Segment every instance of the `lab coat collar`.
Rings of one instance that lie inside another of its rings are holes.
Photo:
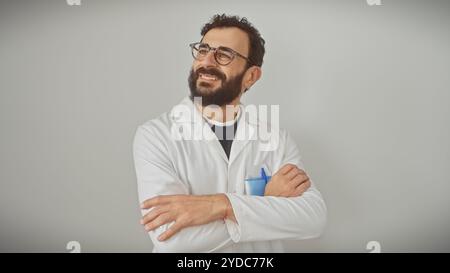
[[[189,97],[186,97],[177,105],[172,108],[170,115],[173,124],[176,124],[174,131],[172,127],[172,133],[182,131],[181,136],[177,136],[177,138],[181,137],[182,139],[189,140],[206,140],[219,153],[224,160],[230,164],[235,161],[239,154],[250,141],[255,141],[259,123],[258,118],[254,115],[245,115],[244,106],[242,103],[239,107],[241,112],[239,117],[237,129],[230,153],[230,158],[228,159],[217,137],[203,117],[201,112],[197,108]]]

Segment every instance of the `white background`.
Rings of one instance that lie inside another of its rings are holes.
[[[450,173],[450,79],[450,1],[383,0],[381,6],[369,6],[364,0],[332,1],[102,1],[82,0],[81,6],[69,6],[63,1],[1,1],[0,9],[0,251],[65,251],[67,241],[80,241],[82,251],[152,251],[151,242],[140,225],[135,173],[132,158],[132,141],[138,125],[168,110],[188,94],[187,80],[192,58],[187,44],[200,40],[200,28],[215,13],[227,13],[245,16],[259,29],[266,41],[266,53],[262,78],[244,97],[245,104],[280,104],[281,126],[291,132],[300,147],[307,170],[323,194],[329,210],[328,228],[320,239],[288,242],[288,251],[366,252],[367,241],[380,241],[382,251],[450,251]]]

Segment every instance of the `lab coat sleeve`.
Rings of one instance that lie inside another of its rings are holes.
[[[159,195],[189,194],[189,189],[188,185],[179,179],[176,174],[167,149],[167,142],[162,134],[157,131],[153,126],[140,126],[136,132],[133,145],[133,153],[138,186],[139,200],[140,202]],[[160,234],[167,230],[173,222],[162,226],[148,233],[154,245],[154,252],[205,252],[220,251],[220,249],[228,246],[233,243],[228,232],[224,221],[217,221],[204,225],[185,228],[167,240],[162,242],[158,241],[157,238]],[[142,210],[142,216],[149,211],[147,210]]]
[[[237,223],[227,221],[227,227],[234,242],[241,242],[271,240],[296,239],[300,240],[318,237],[322,232],[326,223],[326,205],[320,193],[312,181],[312,186],[300,196],[287,198],[283,197],[263,196],[252,196],[233,193],[226,193],[231,203],[237,222]],[[283,148],[278,168],[288,163],[293,164],[304,170],[298,148],[289,135],[286,133],[284,137],[285,145],[279,146]]]

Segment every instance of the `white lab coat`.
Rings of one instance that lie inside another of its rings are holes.
[[[177,107],[155,119],[149,121],[138,127],[134,141],[133,150],[140,202],[158,195],[185,194],[199,195],[206,194],[225,193],[230,200],[237,222],[220,220],[204,225],[185,228],[166,241],[160,242],[156,238],[171,225],[166,224],[149,233],[154,246],[153,252],[283,252],[282,240],[294,240],[318,237],[323,230],[326,222],[326,207],[321,195],[314,184],[301,196],[292,198],[252,196],[245,194],[244,179],[258,175],[261,167],[265,168],[267,175],[272,175],[285,164],[292,163],[303,169],[299,150],[289,135],[283,130],[272,136],[279,144],[274,151],[261,150],[262,141],[254,138],[261,121],[241,115],[232,148],[228,159],[216,136],[202,118],[201,114],[189,98],[185,98]],[[195,140],[184,139],[187,135],[193,136]],[[183,128],[183,133],[173,133],[180,131],[180,124]],[[180,107],[191,111],[179,111]]]

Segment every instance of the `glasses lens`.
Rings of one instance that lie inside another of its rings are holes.
[[[207,55],[210,49],[209,49],[208,45],[198,43],[200,44],[194,44],[192,47],[192,55],[197,59],[202,58]]]
[[[223,48],[216,49],[215,56],[218,63],[224,65],[228,64],[233,60],[234,56],[234,54],[228,50]]]
[[[210,48],[209,49],[208,45],[204,44],[200,44],[199,46],[198,44],[198,54],[205,56],[209,52]]]
[[[224,65],[231,63],[235,56],[234,52],[230,49],[225,47],[220,47],[216,49],[213,49],[214,53],[215,59],[219,64]],[[191,44],[192,52],[193,57],[198,60],[201,60],[212,50],[208,44],[204,43],[197,43],[195,44]]]

